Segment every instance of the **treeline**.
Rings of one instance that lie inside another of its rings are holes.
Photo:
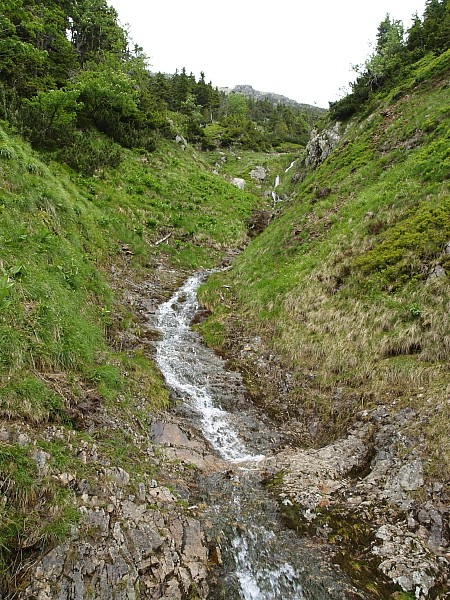
[[[188,75],[185,68],[171,76],[160,73],[150,76],[150,85],[155,96],[164,101],[166,109],[184,115],[184,128],[188,140],[200,144],[205,150],[221,146],[239,145],[246,148],[255,150],[266,149],[285,143],[306,144],[312,122],[320,116],[309,113],[301,106],[290,106],[265,100],[256,100],[237,93],[226,94],[205,81],[205,75],[202,71],[198,82],[192,73]]]
[[[206,82],[203,72],[198,80],[184,69],[172,75],[153,74],[149,71],[146,57],[140,47],[132,43],[127,31],[119,25],[117,12],[103,0],[4,0],[0,9],[0,118],[7,121],[39,148],[56,153],[58,158],[81,172],[92,173],[102,165],[119,165],[122,147],[153,150],[159,136],[173,137],[175,133],[181,133],[190,141],[206,149],[221,146],[237,145],[253,149],[267,149],[285,143],[305,143],[310,127],[305,112],[300,108],[272,104],[266,101],[259,102],[236,95],[227,96]]]
[[[450,48],[450,0],[427,0],[423,17],[419,17],[417,12],[414,16],[412,26],[405,32],[403,24],[400,20],[391,19],[388,14],[378,27],[376,46],[374,52],[363,64],[354,67],[358,74],[355,82],[351,83],[351,91],[347,96],[336,102],[330,104],[330,115],[333,120],[345,120],[365,107],[377,92],[390,89],[407,77],[409,69],[420,60],[424,59],[427,55],[434,56],[441,54]]]

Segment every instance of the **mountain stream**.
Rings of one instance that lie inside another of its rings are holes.
[[[282,435],[261,419],[246,398],[246,391],[239,374],[227,369],[225,362],[204,344],[201,337],[189,327],[198,309],[197,290],[209,273],[194,274],[167,302],[159,305],[151,324],[161,335],[156,343],[156,359],[168,385],[181,400],[194,426],[200,430],[213,449],[229,466],[228,470],[203,477],[202,485],[215,531],[220,540],[221,562],[209,598],[233,600],[337,600],[363,598],[346,580],[342,573],[327,560],[325,549],[318,546],[288,529],[279,521],[276,503],[262,486],[261,479],[265,455],[273,454],[282,442]]]

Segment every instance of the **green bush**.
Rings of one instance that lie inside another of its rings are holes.
[[[353,267],[365,275],[380,273],[385,283],[398,285],[421,275],[424,266],[442,253],[444,247],[450,238],[450,198],[434,199],[421,204],[416,209],[398,223],[380,235],[380,239],[373,249],[356,258],[353,263]]]
[[[90,176],[94,174],[98,169],[108,167],[117,167],[121,163],[122,157],[121,147],[116,144],[107,138],[102,138],[92,132],[76,132],[73,142],[58,153],[59,159],[81,174]]]

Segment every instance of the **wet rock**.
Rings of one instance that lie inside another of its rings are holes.
[[[283,452],[274,458],[270,458],[265,461],[265,466],[275,468],[284,472],[282,488],[301,509],[304,517],[307,521],[313,521],[316,517],[316,510],[319,506],[329,502],[331,497],[345,486],[345,478],[356,468],[360,468],[365,462],[369,453],[369,449],[365,441],[368,431],[368,426],[362,426],[347,438],[317,450],[302,450]],[[284,495],[284,503],[287,495]]]
[[[287,498],[293,501],[305,521],[313,524],[322,510],[328,511],[332,523],[335,506],[339,512],[346,501],[349,520],[359,519],[370,527],[376,540],[369,552],[380,560],[379,570],[406,592],[412,592],[417,599],[428,597],[430,590],[446,581],[450,566],[443,556],[448,548],[447,529],[448,516],[446,506],[440,507],[438,501],[428,501],[416,510],[417,501],[412,494],[424,487],[423,462],[416,454],[416,447],[403,433],[405,425],[415,417],[414,410],[405,409],[394,415],[385,407],[379,407],[373,411],[361,414],[369,429],[358,428],[347,437],[319,450],[305,450],[282,453],[277,457],[278,465],[284,472],[280,501],[285,505]],[[431,489],[430,495],[439,499],[440,486],[435,494]],[[369,432],[372,425],[376,428],[369,443]],[[361,474],[354,480],[349,477],[354,472]],[[408,516],[404,517],[402,511],[408,511]]]

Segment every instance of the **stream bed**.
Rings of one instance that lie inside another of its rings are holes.
[[[203,477],[201,483],[204,497],[209,509],[208,519],[220,549],[220,561],[212,580],[209,598],[233,600],[337,600],[364,598],[329,559],[327,549],[283,526],[278,517],[277,505],[261,482],[264,472],[264,458],[274,454],[283,442],[283,435],[257,413],[249,401],[240,375],[228,369],[225,362],[203,343],[201,337],[189,326],[198,309],[197,290],[209,273],[194,274],[168,301],[160,304],[151,321],[151,326],[159,332],[161,338],[155,342],[157,363],[168,385],[183,404],[183,408],[195,428],[199,430],[217,455],[229,468]]]

